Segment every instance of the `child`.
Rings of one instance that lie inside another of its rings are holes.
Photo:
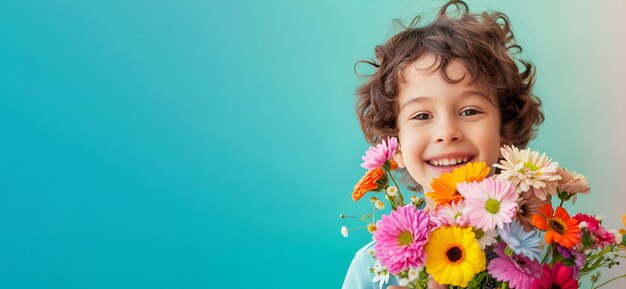
[[[429,192],[431,180],[468,162],[485,162],[489,167],[497,162],[501,145],[514,145],[521,148],[526,146],[544,119],[540,109],[541,101],[531,93],[535,77],[533,65],[528,62],[513,58],[512,54],[523,50],[514,41],[507,16],[499,12],[476,14],[470,13],[467,5],[461,1],[455,1],[444,4],[433,23],[422,27],[414,27],[414,23],[375,49],[377,62],[366,62],[376,67],[376,71],[357,91],[357,114],[366,139],[374,145],[389,136],[396,136],[400,142],[394,158],[408,179],[414,180],[425,192]],[[379,284],[373,284],[370,269],[374,264],[374,259],[367,253],[373,242],[359,250],[351,264],[343,285],[344,289],[379,288]],[[458,10],[457,18],[449,10]],[[389,279],[389,284],[397,284],[396,280]]]

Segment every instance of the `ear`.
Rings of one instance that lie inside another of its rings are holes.
[[[403,158],[400,146],[399,144],[394,155],[393,156],[393,160],[397,162],[399,168],[405,168],[405,164]]]

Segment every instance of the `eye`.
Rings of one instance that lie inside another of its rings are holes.
[[[467,109],[461,112],[461,116],[471,116],[476,115],[480,113],[478,110],[474,109]]]
[[[425,113],[420,113],[416,115],[411,119],[422,120],[427,120],[431,118],[431,116],[429,114]]]

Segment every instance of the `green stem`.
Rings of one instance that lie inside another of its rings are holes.
[[[371,222],[375,223],[376,215],[376,211],[375,204],[373,204],[372,209],[372,213],[370,219]]]
[[[545,262],[547,258],[547,256],[551,253],[552,249],[552,244],[549,244],[545,254],[541,262],[542,265],[546,263]]]
[[[584,272],[588,270],[591,271],[597,268],[602,262],[605,255],[612,252],[615,247],[614,245],[612,246],[608,246],[604,249],[596,254],[593,255],[587,258],[586,262],[585,260],[585,265],[581,268],[581,272]]]
[[[622,275],[615,277],[601,284],[596,287],[591,287],[594,289],[600,288],[601,287],[613,281],[623,277],[626,277],[626,274],[622,274]]]
[[[501,288],[502,289],[507,289],[508,287],[508,282],[503,282]]]
[[[400,204],[398,205],[404,205],[404,201],[403,196],[400,191],[400,188],[397,183],[391,172],[388,172],[388,174],[393,182],[398,191],[399,200]]]
[[[562,206],[564,202],[565,201],[561,199],[559,206],[559,207],[563,207]]]

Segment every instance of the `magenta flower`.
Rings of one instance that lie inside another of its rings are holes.
[[[469,216],[469,221],[471,226],[482,229],[484,231],[492,230],[498,227],[503,227],[504,224],[512,222],[518,207],[517,201],[518,195],[515,191],[515,187],[509,182],[493,178],[486,178],[480,182],[464,183],[459,183],[456,188],[465,199],[465,205],[463,214]]]
[[[428,214],[421,210],[417,210],[413,205],[408,205],[397,208],[388,215],[383,215],[376,225],[377,229],[373,234],[373,238],[376,242],[375,249],[375,255],[383,267],[386,266],[392,274],[398,275],[401,271],[411,268],[416,268],[424,264],[426,257],[424,250],[424,246],[428,240],[428,234],[430,230]]]
[[[543,273],[541,277],[532,281],[530,289],[549,289],[553,288],[570,289],[578,289],[578,281],[574,278],[572,269],[562,265],[561,263],[556,263],[550,268],[548,264],[544,265],[543,269]]]
[[[615,236],[613,233],[607,231],[595,217],[585,214],[579,213],[573,217],[580,223],[585,221],[587,225],[586,231],[588,231],[590,236],[594,243],[591,247],[595,249],[600,248],[604,249],[606,246],[611,245],[616,243]]]
[[[532,280],[540,277],[543,272],[541,265],[532,261],[528,258],[522,255],[517,255],[513,253],[510,257],[505,253],[506,243],[500,242],[494,246],[494,251],[498,257],[492,260],[489,264],[487,269],[490,275],[494,277],[497,281],[509,282],[509,287],[517,289],[529,289],[531,285]]]
[[[391,159],[393,155],[394,155],[398,145],[396,137],[387,138],[387,141],[383,140],[382,143],[371,147],[366,151],[366,155],[362,157],[364,162],[360,165],[366,169],[371,170],[382,167],[385,162]]]

